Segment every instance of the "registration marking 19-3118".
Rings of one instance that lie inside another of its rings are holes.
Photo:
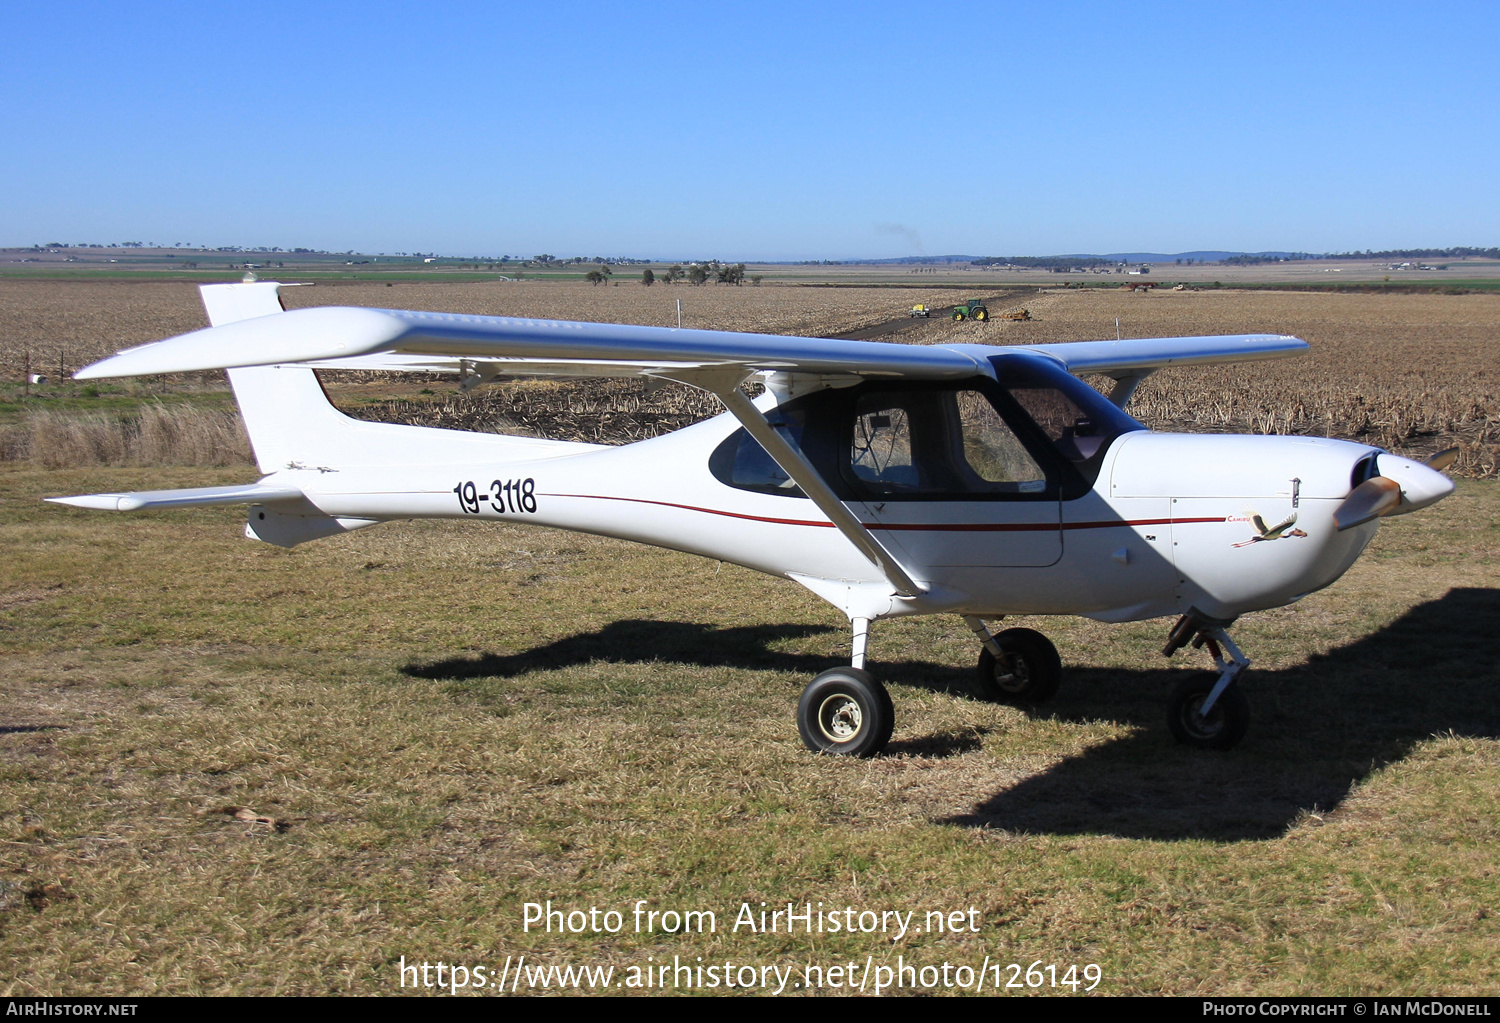
[[[480,515],[482,505],[488,505],[497,514],[508,514],[536,513],[535,479],[531,478],[516,480],[494,480],[489,484],[487,492],[482,492],[473,480],[461,482],[451,491],[457,496],[462,511],[466,514]]]

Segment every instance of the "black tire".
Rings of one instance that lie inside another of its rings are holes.
[[[1002,657],[996,658],[987,647],[981,650],[978,667],[978,687],[983,697],[994,702],[1033,704],[1044,702],[1055,695],[1061,682],[1062,670],[1060,657],[1054,645],[1042,633],[1026,628],[1012,628],[1001,632],[994,637],[1002,652]]]
[[[973,318],[977,321],[986,321],[988,318],[987,310],[980,309],[973,312]]]
[[[885,748],[892,734],[894,718],[893,703],[885,687],[864,671],[850,667],[841,667],[824,671],[812,680],[801,695],[797,713],[799,731],[806,747],[812,752],[861,757],[875,756]]]
[[[1250,714],[1249,702],[1236,683],[1232,683],[1223,691],[1206,718],[1198,711],[1217,681],[1217,675],[1210,674],[1189,679],[1178,686],[1170,699],[1168,720],[1171,731],[1179,743],[1200,749],[1227,750],[1238,744],[1248,729]]]
[[[959,311],[955,311],[952,316],[953,321],[958,322],[962,322],[965,318],[965,314]]]

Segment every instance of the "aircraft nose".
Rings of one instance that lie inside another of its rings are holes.
[[[1402,499],[1399,506],[1386,514],[1398,515],[1428,507],[1453,492],[1455,485],[1450,478],[1422,463],[1383,451],[1378,457],[1377,468],[1378,474],[1392,480],[1400,486]]]

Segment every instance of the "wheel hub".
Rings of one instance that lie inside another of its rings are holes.
[[[1222,710],[1216,706],[1205,716],[1200,709],[1207,698],[1205,694],[1190,702],[1184,710],[1183,717],[1183,725],[1188,732],[1203,739],[1211,739],[1219,733],[1224,726],[1224,718]]]
[[[859,734],[863,721],[863,713],[857,701],[847,694],[837,694],[829,696],[820,706],[817,717],[819,728],[825,737],[834,742],[848,742]]]
[[[1024,659],[1012,653],[1008,653],[995,660],[994,681],[1000,689],[1008,693],[1014,693],[1024,691],[1030,679],[1030,675]]]

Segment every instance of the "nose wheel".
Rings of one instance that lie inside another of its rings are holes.
[[[1210,674],[1187,680],[1176,689],[1169,703],[1168,722],[1173,735],[1179,743],[1202,749],[1227,750],[1236,745],[1243,737],[1248,727],[1250,716],[1249,702],[1237,685],[1226,686],[1206,712],[1204,708],[1218,681],[1218,676]]]
[[[1227,750],[1239,743],[1248,729],[1250,712],[1248,700],[1237,685],[1237,679],[1251,663],[1224,630],[1230,622],[1220,622],[1191,614],[1182,616],[1171,631],[1162,653],[1169,658],[1184,645],[1207,649],[1214,662],[1217,673],[1189,679],[1177,687],[1169,702],[1168,725],[1175,739],[1182,744],[1202,749]]]

